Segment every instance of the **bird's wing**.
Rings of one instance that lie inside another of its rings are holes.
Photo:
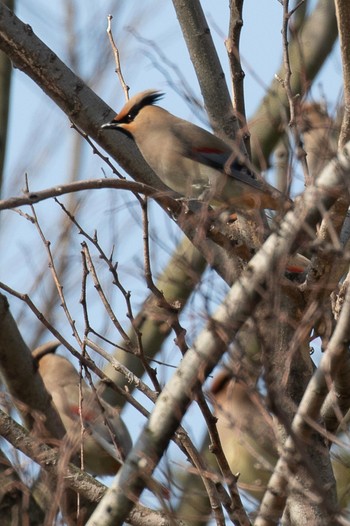
[[[89,426],[89,430],[92,436],[101,447],[113,458],[118,462],[122,463],[126,456],[128,452],[123,450],[123,446],[115,440],[113,444],[111,433],[107,429],[101,429],[100,425],[97,429],[93,426]]]
[[[220,150],[213,148],[192,148],[188,156],[200,163],[211,167],[232,177],[238,181],[248,185],[258,190],[267,191],[272,190],[269,184],[262,179],[260,179],[250,170],[235,159],[230,162],[230,157],[233,156],[233,152]]]
[[[268,191],[269,186],[262,178],[258,178],[256,174],[238,161],[231,147],[219,138],[215,136],[211,133],[193,124],[191,124],[179,119],[176,126],[173,127],[173,134],[178,138],[179,149],[182,155],[205,166],[209,166],[214,169],[224,173],[243,183],[247,184],[256,189]]]

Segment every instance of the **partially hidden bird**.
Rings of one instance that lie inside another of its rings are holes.
[[[69,360],[62,356],[55,354],[55,346],[48,347],[34,351],[33,356],[38,366],[38,371],[58,413],[67,432],[68,443],[72,448],[72,454],[79,453],[82,441],[83,447],[83,453],[84,469],[95,476],[114,475],[119,469],[121,464],[131,449],[132,443],[130,435],[117,410],[105,402],[90,389]]]
[[[133,96],[124,106],[112,121],[101,125],[102,129],[117,130],[126,134],[134,140],[145,160],[162,182],[175,192],[188,199],[199,199],[217,207],[225,207],[233,210],[268,209],[277,210],[290,207],[291,200],[239,162],[237,155],[231,147],[222,140],[203,128],[173,115],[156,104],[165,94],[155,90],[147,90]]]
[[[238,486],[260,501],[264,494],[277,459],[276,437],[273,430],[272,419],[268,412],[261,402],[258,394],[253,387],[233,377],[228,369],[222,369],[215,377],[211,386],[211,393],[213,397],[215,415],[218,419],[217,427],[222,447],[232,472],[239,475],[238,480]]]

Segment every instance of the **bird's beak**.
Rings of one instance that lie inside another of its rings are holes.
[[[118,123],[115,121],[113,120],[100,126],[100,129],[114,129],[118,128]]]

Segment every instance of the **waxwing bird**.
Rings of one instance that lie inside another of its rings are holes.
[[[102,400],[97,401],[96,396],[80,376],[70,361],[62,356],[55,354],[53,346],[43,350],[39,349],[32,354],[37,362],[39,372],[66,429],[69,442],[72,446],[72,454],[80,452],[81,438],[83,442],[83,450],[84,468],[93,475],[114,475],[118,470],[122,462],[131,449],[132,443],[129,433],[117,410],[113,408]],[[85,429],[83,436],[82,434],[81,416]],[[82,400],[79,405],[80,391]]]
[[[342,114],[334,118],[330,116],[323,104],[314,103],[304,103],[301,108],[300,114],[298,117],[298,125],[300,130],[303,134],[303,143],[304,149],[307,155],[307,164],[310,175],[314,180],[318,176],[324,167],[336,154],[338,146],[338,140],[342,118]]]
[[[254,208],[278,210],[290,205],[290,201],[281,193],[238,162],[237,156],[228,144],[202,128],[175,116],[155,104],[164,94],[154,90],[147,90],[133,96],[111,122],[105,124],[100,128],[118,130],[127,134],[134,140],[146,161],[160,179],[172,190],[189,199],[201,199],[215,206],[246,210]]]
[[[211,393],[213,397],[215,414],[218,419],[217,427],[223,450],[233,474],[239,473],[238,486],[260,501],[265,492],[270,477],[277,459],[276,441],[272,427],[272,421],[270,415],[259,401],[258,395],[253,388],[233,377],[227,369],[223,369],[215,377],[211,386]]]

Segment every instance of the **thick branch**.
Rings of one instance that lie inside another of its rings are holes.
[[[16,67],[26,73],[67,115],[76,125],[82,129],[106,150],[110,152],[127,172],[133,174],[136,179],[144,183],[160,188],[164,187],[145,162],[132,141],[121,134],[118,141],[111,141],[110,134],[100,132],[100,126],[115,115],[115,113],[62,62],[53,51],[46,46],[34,33],[31,27],[23,23],[8,9],[0,2],[0,49],[6,53]]]
[[[180,26],[194,67],[211,125],[216,134],[222,138],[227,140],[228,137],[234,140],[236,133],[239,129],[236,117],[234,114],[230,97],[227,87],[226,79],[219,60],[201,4],[198,0],[172,0]]]
[[[25,205],[32,205],[47,199],[75,192],[95,189],[110,188],[125,190],[142,193],[149,196],[160,194],[160,192],[149,186],[144,184],[125,180],[113,179],[95,179],[91,180],[82,180],[69,183],[39,191],[31,191],[21,196],[12,197],[7,199],[0,200],[0,210],[11,209]],[[173,200],[169,201],[165,193],[163,196],[167,204],[174,205],[171,207],[177,209],[176,202]]]
[[[65,430],[61,421],[57,413],[51,404],[51,399],[46,391],[43,383],[35,367],[31,353],[23,340],[15,322],[11,315],[6,297],[0,294],[0,370],[5,379],[9,392],[14,398],[15,402],[19,403],[18,407],[28,428],[32,428],[36,424],[42,421],[36,418],[38,414],[46,416],[44,426],[51,436],[56,438],[60,438],[64,436]]]

